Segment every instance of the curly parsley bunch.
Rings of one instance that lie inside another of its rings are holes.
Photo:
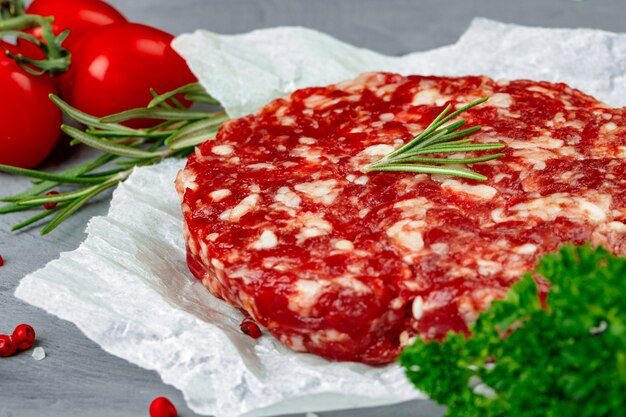
[[[558,253],[543,256],[536,271],[551,282],[551,288],[545,309],[540,303],[535,282],[529,274],[513,286],[504,300],[494,302],[488,311],[482,314],[471,328],[472,334],[469,338],[462,334],[450,334],[443,343],[418,341],[406,348],[400,359],[411,381],[434,400],[448,406],[448,417],[626,417],[626,259],[613,256],[602,248],[592,249],[587,245],[582,247],[565,246]]]

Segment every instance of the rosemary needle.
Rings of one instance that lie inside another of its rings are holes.
[[[475,126],[460,130],[466,123],[464,119],[445,125],[454,118],[467,110],[488,101],[488,97],[484,97],[458,109],[450,114],[452,106],[448,105],[433,121],[426,129],[410,141],[382,158],[365,167],[365,172],[407,172],[446,175],[481,181],[488,180],[485,176],[466,168],[444,166],[450,164],[458,164],[465,165],[489,161],[506,155],[502,153],[489,154],[481,157],[464,158],[424,157],[420,155],[433,155],[447,153],[471,152],[502,149],[505,145],[497,143],[473,143],[472,138],[462,139],[479,131],[481,127]]]

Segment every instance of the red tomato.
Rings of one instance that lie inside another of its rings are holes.
[[[99,0],[34,0],[26,9],[26,14],[34,14],[42,16],[54,16],[53,29],[53,33],[58,34],[66,29],[70,29],[70,34],[63,44],[63,46],[72,52],[81,38],[89,32],[100,27],[116,23],[122,23],[128,21],[120,12],[110,5],[103,1]],[[30,32],[42,40],[41,28],[36,28]]]
[[[91,33],[83,38],[74,54],[71,72],[71,91],[68,99],[72,105],[85,112],[100,117],[139,107],[145,107],[152,98],[150,87],[161,94],[197,80],[190,71],[186,63],[170,46],[173,36],[155,28],[135,23],[127,23],[106,26]],[[135,121],[141,123],[130,123],[131,126],[148,126],[155,122]]]
[[[105,25],[128,22],[126,18],[112,6],[101,0],[35,0],[26,8],[26,13],[44,16],[54,16],[54,21],[52,27],[54,34],[57,35],[68,28],[71,32],[62,45],[71,52],[75,50],[79,41],[88,33]],[[22,53],[26,56],[35,59],[44,59],[44,54],[40,49],[30,42],[19,39],[18,44]],[[62,97],[65,97],[69,89],[69,78],[68,73],[62,73],[53,79],[54,82]],[[41,27],[24,31],[31,34],[43,41]]]
[[[56,92],[49,77],[45,76],[35,76],[28,74],[2,52],[0,52],[0,91],[2,95],[0,102],[0,164],[4,164],[28,168],[33,167],[41,163],[54,147],[60,136],[60,125],[62,121],[61,111],[49,100],[48,95]]]

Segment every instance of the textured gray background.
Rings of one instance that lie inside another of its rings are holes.
[[[321,30],[348,42],[389,54],[399,54],[441,46],[454,42],[475,16],[529,25],[555,27],[592,27],[618,32],[626,31],[624,0],[412,0],[111,0],[129,19],[153,25],[177,34],[197,28],[205,28],[224,33],[235,33],[279,25],[301,25]],[[75,249],[84,237],[84,225],[91,216],[105,214],[108,202],[105,198],[76,215],[51,235],[39,237],[37,229],[15,234],[7,232],[23,215],[0,216],[0,252],[6,263],[0,270],[0,332],[9,332],[22,321],[32,324],[38,332],[38,343],[45,348],[49,356],[43,362],[36,362],[26,353],[7,359],[0,359],[0,417],[46,416],[51,417],[106,416],[125,417],[146,415],[150,401],[156,396],[165,395],[176,404],[182,416],[193,416],[178,391],[162,383],[156,373],[144,370],[106,353],[80,333],[73,324],[58,319],[15,299],[13,292],[20,278],[58,257],[59,252]],[[429,402],[422,401],[381,408],[320,414],[329,417],[370,416],[409,417],[433,417],[442,415],[442,409]],[[53,170],[79,162],[92,155],[89,151],[61,146],[42,168]],[[27,180],[0,174],[0,196],[15,193],[27,186]]]

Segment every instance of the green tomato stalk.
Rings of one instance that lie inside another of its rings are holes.
[[[22,39],[33,44],[42,51],[45,57],[44,59],[34,59],[23,55],[19,52],[14,53],[4,44],[0,44],[7,56],[15,60],[25,71],[36,75],[49,74],[53,76],[66,72],[70,66],[71,54],[62,45],[69,34],[69,30],[63,31],[59,35],[55,35],[52,28],[54,17],[47,17],[36,15],[26,14],[22,0],[0,0],[0,38],[11,36]],[[41,27],[43,41],[34,36],[22,31]]]

